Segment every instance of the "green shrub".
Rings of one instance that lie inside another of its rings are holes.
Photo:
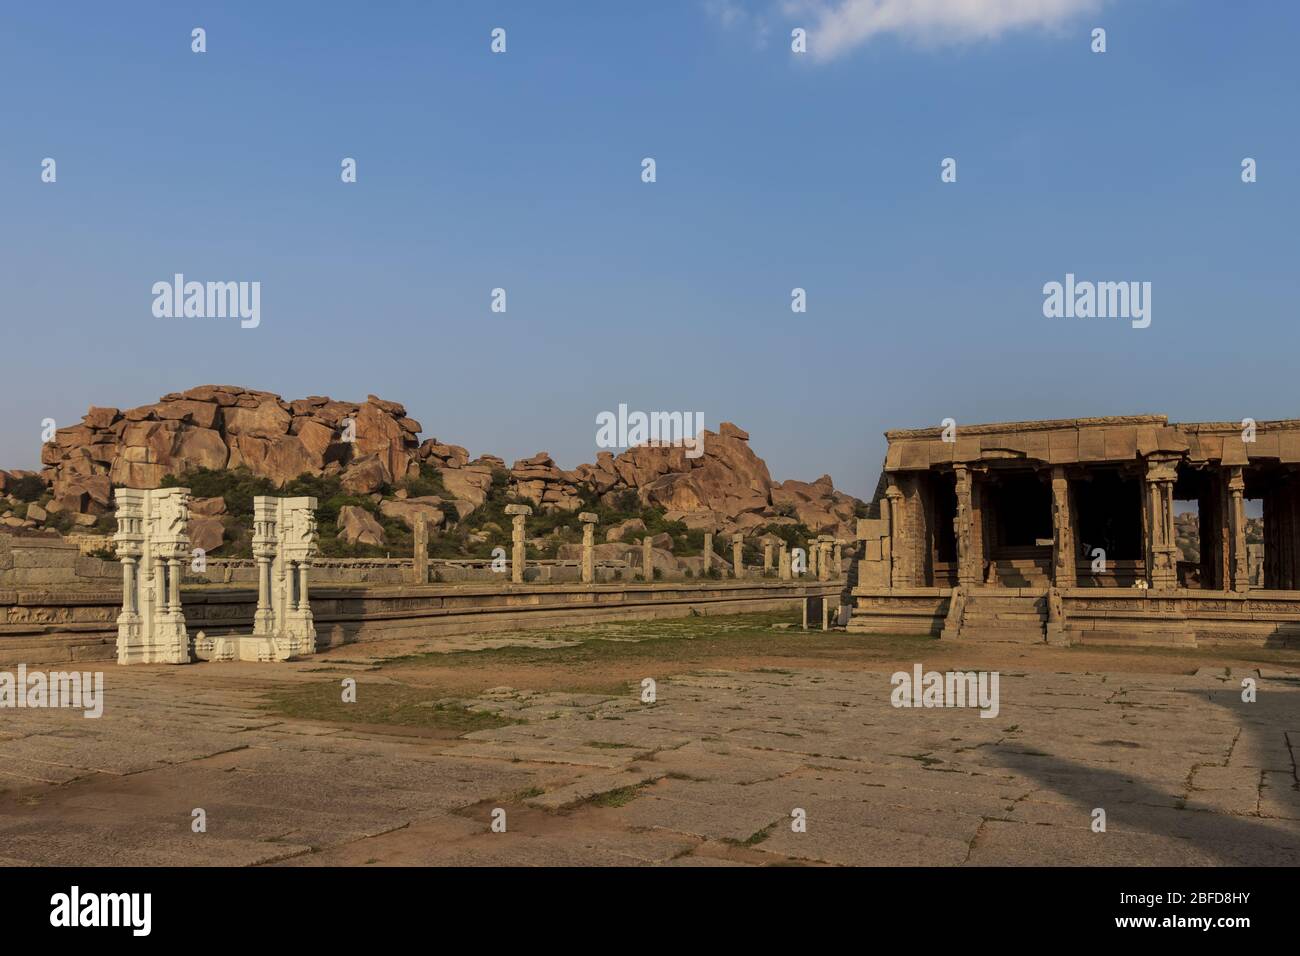
[[[24,502],[35,502],[45,494],[46,489],[43,481],[37,475],[27,475],[14,482],[9,491],[10,495]]]

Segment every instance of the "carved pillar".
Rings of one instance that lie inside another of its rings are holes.
[[[1244,509],[1244,478],[1241,466],[1230,466],[1227,483],[1227,488],[1230,499],[1228,515],[1231,547],[1230,566],[1231,572],[1231,591],[1245,591],[1249,589],[1248,567],[1246,556],[1246,523]]]
[[[297,564],[298,578],[298,610],[301,611],[310,609],[309,592],[309,582],[308,578],[310,565],[307,561],[302,561]]]
[[[525,505],[506,505],[505,513],[512,516],[512,550],[511,573],[513,583],[523,583],[525,576],[526,548],[525,539],[526,530],[525,525],[526,517],[532,514],[532,507]]]
[[[594,528],[599,519],[597,514],[582,511],[578,516],[583,525],[583,533],[581,567],[581,578],[583,583],[592,584],[595,578],[594,537]]]
[[[732,547],[733,571],[736,578],[740,578],[744,576],[743,550],[743,536],[739,533],[735,533],[732,538]]]
[[[1177,459],[1158,458],[1148,459],[1144,485],[1148,564],[1150,587],[1156,590],[1177,588],[1177,550],[1173,517],[1173,487],[1176,476]]]
[[[429,562],[428,545],[429,537],[428,522],[418,515],[413,530],[413,552],[412,579],[413,583],[420,585],[428,583],[429,577],[428,572]]]
[[[972,492],[972,480],[970,472],[966,465],[958,464],[954,466],[956,480],[955,484],[957,505],[954,520],[954,534],[957,548],[958,566],[958,584],[964,587],[974,586],[980,583],[980,566],[982,562],[975,553],[974,542]]]
[[[818,551],[817,576],[819,580],[830,580],[830,539],[826,536],[819,536],[817,540],[816,545]]]
[[[126,555],[121,558],[123,569],[123,598],[121,610],[121,615],[125,617],[135,615],[136,595],[136,557]]]
[[[712,561],[714,553],[713,538],[713,533],[706,531],[704,535],[703,558],[702,571],[706,576],[712,567]]]
[[[180,581],[181,575],[179,559],[173,556],[167,560],[168,599],[167,604],[168,613],[174,615],[181,612],[180,588]]]
[[[833,546],[833,566],[836,577],[842,576],[844,572],[843,565],[843,559],[842,546],[840,542],[835,542]]]
[[[807,572],[810,577],[818,575],[818,544],[815,539],[806,543],[807,560],[808,564]]]
[[[763,570],[765,574],[769,572],[773,569],[773,545],[771,540],[765,540],[763,546]]]
[[[1076,584],[1076,554],[1069,485],[1064,466],[1058,465],[1052,468],[1053,564],[1053,583],[1056,588],[1073,588]]]
[[[778,561],[778,571],[780,579],[785,580],[791,580],[792,576],[791,567],[791,561],[787,543],[783,540],[779,546]]]

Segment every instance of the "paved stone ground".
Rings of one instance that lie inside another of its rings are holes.
[[[895,709],[889,705],[889,672],[804,669],[698,673],[662,679],[652,706],[637,698],[492,690],[470,705],[528,721],[455,739],[281,718],[259,706],[274,687],[321,678],[319,662],[106,668],[106,713],[97,721],[66,711],[0,710],[0,864],[288,864],[757,865],[775,863],[902,865],[1021,864],[1300,865],[1300,797],[1295,770],[1300,741],[1300,677],[1264,670],[1256,704],[1240,701],[1240,673],[1229,680],[1220,669],[1191,676],[1109,673],[1002,672],[999,716],[985,720],[973,709]],[[206,810],[207,833],[191,833],[191,810]],[[507,833],[490,832],[491,813],[506,810]],[[1093,808],[1106,810],[1106,833],[1091,832]],[[806,833],[790,828],[794,808],[806,811]]]

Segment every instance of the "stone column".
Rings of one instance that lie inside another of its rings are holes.
[[[302,611],[310,608],[309,591],[309,562],[302,561],[297,564],[298,580],[298,609]]]
[[[136,558],[128,555],[122,558],[123,570],[123,594],[122,615],[135,615],[137,603],[136,590]]]
[[[778,571],[780,579],[785,580],[791,580],[792,576],[791,569],[791,561],[787,543],[783,540],[779,545],[778,562]]]
[[[1076,586],[1076,566],[1074,534],[1070,504],[1068,480],[1064,466],[1058,465],[1052,468],[1053,562],[1053,585],[1058,588],[1071,588]]]
[[[583,533],[581,567],[581,579],[583,583],[592,584],[595,580],[594,533],[594,528],[599,519],[597,514],[588,512],[581,512],[578,517],[583,526]]]
[[[703,557],[702,572],[706,577],[712,566],[712,561],[714,553],[713,536],[713,532],[705,532],[704,536]]]
[[[910,583],[907,567],[907,547],[903,508],[903,493],[894,480],[889,478],[882,504],[882,517],[887,517],[889,524],[889,547],[890,551],[888,587],[903,587]]]
[[[954,519],[954,534],[956,543],[958,563],[958,584],[964,587],[974,586],[980,583],[980,569],[977,563],[974,548],[972,493],[972,481],[970,472],[966,464],[958,464],[953,467],[955,472],[956,508]]]
[[[1244,479],[1242,466],[1230,466],[1227,484],[1227,488],[1230,498],[1228,513],[1231,551],[1230,563],[1231,577],[1231,591],[1245,591],[1249,589],[1248,565],[1246,558],[1246,522],[1244,510]]]
[[[647,582],[653,581],[653,549],[651,536],[647,535],[642,538],[642,571],[644,578]]]
[[[180,560],[174,556],[167,560],[168,574],[168,596],[167,609],[169,614],[179,614],[181,610],[180,588],[181,570]]]
[[[836,540],[833,545],[833,563],[834,573],[836,577],[842,577],[844,572],[843,565],[843,559],[842,544]]]
[[[1177,550],[1173,519],[1173,485],[1176,478],[1177,459],[1148,459],[1144,483],[1146,522],[1148,542],[1148,567],[1151,588],[1157,590],[1177,588]]]
[[[829,558],[830,540],[827,536],[819,536],[816,543],[818,552],[817,569],[817,576],[819,580],[830,580],[830,562]]]
[[[743,551],[743,535],[739,533],[734,533],[732,538],[733,573],[737,579],[744,577]]]
[[[765,574],[769,572],[773,569],[773,545],[771,540],[765,540],[763,547],[763,570]]]
[[[818,544],[815,539],[806,543],[807,563],[807,573],[810,577],[818,575]]]
[[[526,517],[532,514],[532,507],[525,505],[506,505],[505,513],[512,516],[512,552],[511,571],[513,583],[523,583],[526,559],[525,526]]]
[[[429,556],[428,551],[429,533],[427,521],[418,515],[413,530],[413,554],[412,577],[413,583],[420,585],[428,583],[429,579]]]

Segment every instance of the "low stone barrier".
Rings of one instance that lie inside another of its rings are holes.
[[[836,603],[844,582],[754,578],[738,580],[592,584],[468,584],[313,586],[311,598],[319,649],[357,641],[629,620],[796,609],[809,597],[824,597]],[[122,591],[115,588],[0,588],[0,665],[114,659]],[[191,637],[201,629],[210,637],[250,631],[257,606],[257,588],[250,586],[183,585],[181,597]]]

